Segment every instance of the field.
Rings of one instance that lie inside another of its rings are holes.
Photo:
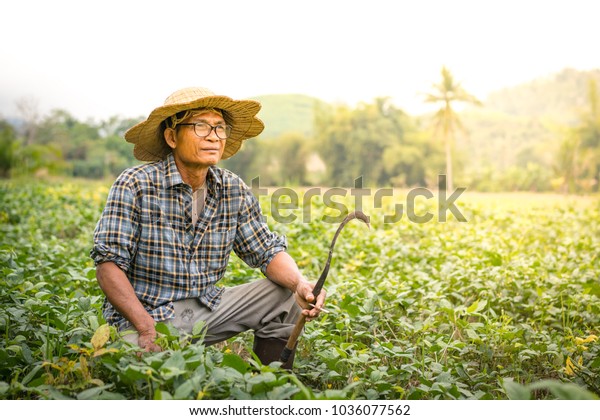
[[[220,346],[186,345],[164,324],[160,328],[164,352],[142,355],[124,344],[104,322],[100,310],[102,296],[89,255],[92,233],[108,191],[108,184],[65,181],[56,183],[4,182],[0,186],[0,399],[250,399],[254,398],[291,399],[335,398],[346,399],[567,399],[599,398],[600,392],[600,206],[598,198],[525,194],[488,195],[465,193],[455,202],[467,222],[460,222],[450,213],[444,223],[437,216],[425,223],[412,222],[406,215],[392,224],[383,221],[406,194],[398,192],[378,207],[365,202],[364,211],[371,216],[372,228],[353,222],[346,227],[337,243],[327,284],[329,313],[308,324],[299,344],[294,373],[258,363],[251,355],[252,334],[241,335]],[[298,210],[277,210],[269,194],[260,198],[273,229],[288,236],[289,250],[307,277],[317,279],[337,224],[324,222],[323,215],[338,216],[336,208],[327,208],[318,196]],[[261,274],[232,257],[226,281],[229,285],[261,278]],[[436,199],[416,201],[415,214],[437,214]],[[296,220],[278,224],[274,212]],[[352,200],[344,199],[342,204],[351,209]]]

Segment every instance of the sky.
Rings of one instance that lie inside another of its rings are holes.
[[[134,118],[147,115],[171,93],[183,87],[201,86],[237,99],[269,94],[296,93],[311,95],[330,102],[351,104],[372,101],[375,97],[388,96],[399,107],[410,113],[424,112],[423,96],[439,78],[442,66],[446,66],[466,90],[483,100],[490,92],[556,73],[567,67],[581,70],[600,69],[598,20],[600,4],[597,0],[512,0],[494,1],[440,0],[333,0],[271,1],[263,0],[161,1],[105,0],[101,1],[33,0],[3,0],[0,36],[0,117],[17,117],[17,101],[33,104],[42,115],[60,107],[80,119],[99,121],[114,116]]]

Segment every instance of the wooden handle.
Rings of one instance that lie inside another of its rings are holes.
[[[362,211],[355,211],[348,214],[341,223],[336,231],[330,246],[328,258],[324,268],[312,292],[315,302],[321,291],[328,274],[335,244],[340,233],[343,228],[350,220],[355,219],[361,220],[363,222],[370,228],[369,219]],[[280,359],[284,363],[288,361],[291,354],[296,345],[297,340],[302,331],[306,321],[306,317],[302,314],[297,322],[287,343],[281,354]]]
[[[292,352],[296,345],[296,343],[302,331],[306,321],[306,316],[303,314],[301,314],[291,334],[285,347],[282,352],[280,358],[283,363],[287,362]]]

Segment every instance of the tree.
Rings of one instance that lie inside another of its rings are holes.
[[[578,190],[597,191],[600,181],[600,100],[595,79],[590,79],[588,91],[588,108],[581,114],[579,124],[568,130],[560,147],[556,164],[557,171],[563,181],[562,190],[571,193]]]
[[[36,142],[38,127],[40,120],[40,116],[38,100],[32,97],[24,97],[16,101],[16,106],[19,113],[24,122],[23,127],[23,133],[24,145],[27,146]]]
[[[449,190],[453,190],[452,149],[452,144],[454,140],[457,130],[465,131],[459,118],[452,106],[457,102],[463,102],[477,105],[481,105],[480,101],[468,92],[456,81],[451,73],[446,67],[442,67],[441,73],[442,77],[441,82],[433,85],[433,91],[427,94],[425,100],[427,102],[441,104],[441,107],[434,116],[434,120],[436,133],[441,133],[445,147],[447,184],[445,188]]]
[[[580,123],[576,130],[579,140],[579,145],[582,151],[579,155],[580,161],[581,174],[584,179],[580,180],[585,184],[589,184],[587,188],[598,191],[598,186],[600,179],[600,99],[598,93],[597,84],[594,79],[589,79],[588,102],[589,108],[580,116]]]
[[[325,165],[327,172],[326,179],[331,185],[352,187],[359,177],[363,177],[364,186],[409,186],[416,185],[423,186],[426,182],[425,162],[436,153],[435,148],[428,144],[419,131],[414,120],[400,109],[396,108],[389,98],[376,98],[373,103],[362,103],[353,109],[346,106],[340,106],[317,115],[316,126],[316,149]]]
[[[14,154],[16,143],[16,137],[14,128],[7,122],[0,119],[0,178],[6,178],[10,176],[10,171],[14,164]]]

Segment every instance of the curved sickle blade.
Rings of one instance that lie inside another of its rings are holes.
[[[323,287],[325,281],[328,275],[329,270],[333,253],[334,246],[341,231],[348,222],[354,219],[360,220],[366,224],[370,228],[369,218],[361,211],[355,211],[348,214],[339,226],[334,236],[329,249],[329,254],[324,268],[312,292],[315,300],[320,293]]]
[[[354,219],[358,219],[364,222],[370,228],[369,218],[362,211],[354,211],[346,216],[346,218],[342,221],[335,234],[331,243],[327,260],[324,268],[312,292],[316,300],[322,289],[328,274],[335,244],[340,233],[344,226],[350,221]],[[288,361],[291,354],[296,345],[297,340],[303,328],[307,318],[301,314],[281,354],[280,359],[284,363]]]

